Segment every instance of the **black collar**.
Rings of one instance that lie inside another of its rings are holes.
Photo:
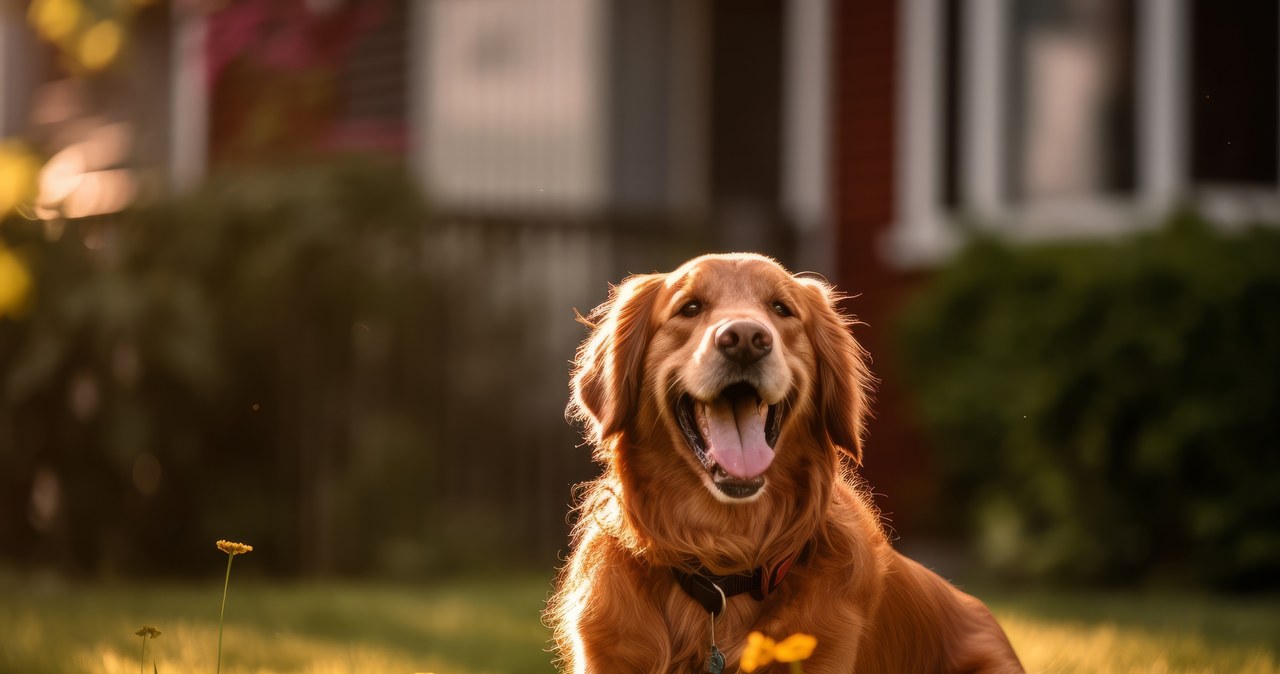
[[[714,615],[719,615],[725,607],[728,598],[749,592],[754,599],[761,601],[778,588],[792,565],[803,554],[803,549],[768,567],[757,567],[749,572],[727,575],[712,574],[698,562],[694,572],[672,567],[672,571],[677,583],[686,593]]]

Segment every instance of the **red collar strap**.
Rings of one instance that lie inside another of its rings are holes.
[[[675,568],[671,568],[677,584],[692,598],[714,615],[719,615],[723,610],[728,598],[747,593],[759,602],[778,588],[791,567],[808,550],[806,546],[768,567],[758,567],[749,572],[727,575],[712,574],[699,563],[696,571],[690,572]]]

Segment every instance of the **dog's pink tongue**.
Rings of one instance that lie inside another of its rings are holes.
[[[744,396],[731,400],[722,397],[709,404],[699,404],[704,436],[709,444],[707,457],[730,475],[742,479],[752,479],[763,473],[773,461],[774,453],[765,440],[765,425],[767,408],[758,404],[753,396]]]

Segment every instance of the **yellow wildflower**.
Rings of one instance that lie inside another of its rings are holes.
[[[247,553],[253,550],[253,546],[242,543],[223,540],[218,540],[215,545],[222,551],[232,556]]]
[[[752,631],[748,637],[748,642],[740,660],[740,666],[744,671],[751,672],[760,667],[767,665],[773,661],[775,641],[758,632]]]
[[[814,636],[801,633],[794,634],[779,643],[759,632],[751,632],[748,637],[748,642],[740,659],[740,667],[747,672],[751,672],[772,662],[789,663],[799,662],[811,656],[817,642]]]
[[[156,628],[149,626],[144,626],[135,633],[136,635],[141,637],[153,639],[161,635],[161,632]]]
[[[801,661],[810,657],[818,642],[814,636],[797,632],[776,645],[774,649],[774,658],[779,662],[787,663]]]

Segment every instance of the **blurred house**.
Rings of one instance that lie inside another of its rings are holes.
[[[913,510],[933,507],[926,455],[914,435],[893,370],[888,323],[915,279],[977,228],[1020,239],[1114,235],[1153,224],[1178,205],[1194,204],[1222,223],[1280,219],[1280,48],[1280,17],[1274,0],[558,0],[178,0],[139,11],[129,51],[115,69],[91,79],[64,79],[54,50],[29,33],[20,2],[0,6],[0,135],[33,138],[50,155],[85,142],[109,148],[67,171],[130,171],[84,215],[121,207],[137,195],[191,189],[212,171],[355,150],[388,153],[409,164],[454,235],[448,263],[483,268],[492,302],[542,307],[545,318],[529,356],[545,361],[528,414],[556,420],[564,401],[564,364],[580,334],[569,308],[589,309],[623,273],[671,268],[690,248],[656,246],[682,236],[707,249],[762,249],[796,268],[815,269],[855,296],[847,306],[868,325],[859,329],[882,380],[866,470],[902,523]],[[473,232],[519,230],[500,253]]]
[[[829,5],[832,39],[831,176],[837,276],[845,287],[864,294],[852,303],[867,327],[862,334],[882,379],[866,473],[891,496],[883,506],[903,523],[935,506],[928,462],[913,429],[892,363],[893,345],[884,330],[918,273],[941,260],[974,228],[1021,240],[1112,236],[1155,225],[1178,206],[1193,206],[1222,223],[1280,222],[1278,155],[1280,50],[1278,4],[1267,0],[1220,4],[1206,0],[902,0],[898,2],[836,2]]]
[[[542,293],[553,316],[569,317],[568,307],[591,308],[625,273],[667,268],[679,261],[675,252],[657,258],[613,241],[591,242],[621,229],[655,241],[697,239],[677,254],[705,248],[763,250],[807,269],[835,270],[829,184],[830,40],[826,2],[764,0],[660,0],[637,2],[594,0],[234,0],[182,0],[144,5],[131,19],[131,42],[114,67],[87,79],[66,77],[61,54],[30,31],[20,2],[0,7],[0,68],[4,76],[0,136],[26,136],[51,156],[74,146],[75,158],[107,126],[118,131],[113,153],[89,165],[73,162],[58,200],[79,189],[107,203],[80,216],[117,210],[138,197],[191,189],[212,172],[354,152],[390,153],[413,167],[436,210],[449,222],[472,223],[463,240],[486,227],[525,228],[537,239],[571,231],[582,234],[544,244],[530,271],[510,271],[515,280],[552,268],[558,289]],[[95,190],[77,177],[111,168],[128,186]],[[558,341],[580,334],[572,321],[564,321]]]
[[[28,30],[20,3],[6,5],[3,14],[4,115],[0,127],[4,135],[37,135],[54,121],[83,112],[126,119],[148,147],[137,164],[163,167],[169,188],[186,189],[220,166],[343,151],[379,151],[400,155],[416,169],[438,208],[451,212],[515,217],[682,216],[712,219],[727,247],[774,248],[797,230],[817,240],[826,215],[827,41],[824,3],[555,0],[486,1],[322,0],[206,2],[190,0],[148,7],[136,14],[129,50],[113,68],[88,82],[63,80],[57,53]],[[814,260],[829,264],[823,242],[809,243]]]
[[[828,0],[378,0],[358,3],[345,0],[188,0],[146,7],[133,21],[134,38],[117,68],[89,80],[64,79],[56,52],[27,29],[22,3],[6,3],[0,12],[0,135],[33,137],[50,155],[114,122],[116,162],[162,170],[169,189],[187,189],[219,166],[354,149],[399,154],[416,169],[433,201],[446,212],[512,217],[691,216],[715,230],[718,246],[796,252],[793,261],[858,283],[855,267],[912,268],[938,260],[959,241],[957,221],[980,223],[1022,238],[1107,235],[1153,221],[1175,204],[1193,201],[1219,220],[1277,219],[1277,9],[1266,0],[1222,4],[1201,0],[919,0],[847,2]],[[859,246],[874,251],[858,261]]]

